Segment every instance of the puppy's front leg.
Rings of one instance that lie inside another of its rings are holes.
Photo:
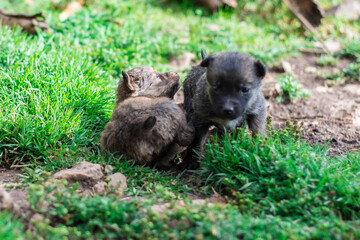
[[[266,134],[266,113],[262,112],[262,113],[255,115],[249,115],[246,120],[249,128],[252,132],[253,135],[255,135],[259,133],[263,135],[264,137]]]
[[[202,151],[202,147],[206,139],[208,133],[209,127],[208,125],[202,125],[204,126],[199,126],[195,127],[195,135],[194,139],[188,148],[187,153],[183,161],[179,167],[181,170],[188,169],[197,169],[199,166],[198,160],[198,156],[196,155],[195,151],[201,152]]]

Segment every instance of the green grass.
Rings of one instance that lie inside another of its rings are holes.
[[[50,27],[48,34],[40,32],[37,36],[28,36],[18,29],[0,28],[0,166],[23,166],[24,176],[21,180],[25,183],[42,182],[49,172],[54,172],[84,160],[111,166],[128,177],[127,195],[147,197],[145,202],[120,202],[112,196],[89,198],[75,195],[70,189],[60,189],[55,198],[50,198],[51,210],[44,214],[52,220],[36,224],[35,231],[26,233],[27,238],[57,239],[97,237],[142,239],[146,238],[157,239],[255,239],[359,239],[359,182],[357,177],[360,155],[356,153],[337,157],[327,156],[325,148],[310,145],[298,139],[299,131],[289,125],[292,130],[274,131],[265,139],[251,137],[243,131],[208,144],[200,170],[184,174],[158,171],[147,167],[136,166],[107,154],[100,153],[98,143],[101,130],[110,118],[114,103],[114,93],[121,71],[141,65],[149,65],[160,71],[173,70],[168,66],[170,56],[190,52],[197,54],[194,61],[199,62],[201,48],[208,54],[231,50],[248,53],[260,59],[269,67],[290,56],[298,56],[300,47],[312,47],[316,40],[311,33],[302,29],[300,24],[283,5],[281,0],[263,1],[239,1],[239,9],[233,10],[227,8],[214,15],[201,8],[188,8],[189,4],[170,1],[166,4],[156,0],[112,1],[88,0],[83,8],[63,22],[59,20],[60,10],[56,10],[51,0],[35,1],[30,7],[22,0],[0,1],[0,7],[9,11],[30,13],[43,12]],[[324,56],[318,64],[327,65],[336,64],[336,59],[351,56],[355,61],[334,78],[359,81],[359,36],[351,37],[348,32],[360,32],[360,23],[347,21],[327,16],[319,28],[319,33],[322,37],[340,41],[343,46],[341,53]],[[187,194],[197,192],[212,195],[211,186],[231,200],[228,207],[200,207],[188,202],[186,207],[167,212],[163,218],[151,212],[143,212],[154,202],[186,198]],[[0,239],[22,238],[23,227],[7,213],[0,212]],[[55,189],[31,186],[33,207]],[[295,101],[302,90],[291,82],[283,87]],[[321,4],[327,7],[340,1],[321,0]],[[189,68],[179,73],[183,80]],[[58,5],[63,6],[69,1],[62,0]]]
[[[321,66],[337,66],[339,62],[339,59],[334,56],[330,54],[326,54],[328,55],[324,55],[320,56],[319,60],[318,60],[317,64]]]
[[[13,219],[13,214],[11,214],[5,211],[0,211],[0,239],[5,240],[17,240],[24,239],[23,229],[24,229],[21,223],[18,219]]]
[[[51,225],[49,221],[34,223],[35,231],[26,233],[28,237],[37,237],[41,236],[47,239],[66,239],[70,237],[74,239],[102,239],[107,238],[144,239],[250,239],[258,238],[263,239],[357,239],[360,235],[359,227],[360,223],[355,214],[352,219],[344,219],[328,212],[322,208],[304,209],[305,214],[312,215],[311,220],[290,214],[284,216],[272,212],[273,210],[282,209],[283,205],[273,201],[274,207],[268,213],[264,210],[257,212],[258,206],[254,206],[249,193],[246,199],[235,199],[240,201],[224,207],[206,204],[202,206],[197,205],[186,199],[184,207],[180,207],[177,201],[171,201],[168,207],[160,214],[150,208],[157,201],[154,197],[144,201],[134,199],[129,202],[118,201],[113,195],[102,197],[97,196],[90,198],[74,194],[76,188],[69,190],[66,182],[56,182],[48,185],[34,185],[30,187],[30,202],[33,210],[43,214],[52,220]],[[266,204],[262,208],[267,209]],[[245,192],[241,196],[246,196]],[[292,210],[291,206],[287,208]]]
[[[359,224],[360,212],[360,182],[357,177],[360,161],[360,156],[359,152],[338,157],[330,157],[324,148],[317,145],[313,146],[294,137],[292,133],[296,128],[290,125],[289,129],[281,130],[280,132],[272,131],[266,139],[259,137],[254,139],[246,131],[240,130],[230,136],[226,135],[223,140],[215,139],[213,144],[208,144],[201,164],[203,169],[199,172],[207,186],[214,186],[217,191],[227,195],[233,199],[232,204],[238,207],[240,212],[256,217],[269,216],[277,217],[283,221],[291,221],[304,226],[307,232],[312,228],[320,232],[321,228],[341,224],[335,228],[340,232],[343,227],[350,228],[345,238],[349,238],[354,235],[359,236],[360,232],[356,229]],[[323,235],[328,238],[332,235]]]
[[[179,55],[185,52],[193,52],[197,54],[196,62],[200,59],[199,52],[203,48],[208,54],[228,50],[236,50],[251,54],[259,58],[269,66],[290,55],[298,55],[297,48],[313,43],[313,37],[303,37],[304,33],[297,20],[293,18],[279,0],[268,1],[264,4],[254,1],[240,2],[238,10],[221,10],[218,15],[211,15],[201,9],[186,8],[174,2],[164,5],[155,0],[139,1],[88,1],[86,6],[63,22],[58,17],[61,11],[55,9],[51,1],[34,1],[34,5],[28,6],[21,0],[15,1],[2,1],[0,6],[10,11],[35,13],[41,11],[45,14],[50,27],[49,33],[32,37],[22,33],[18,30],[12,31],[5,27],[0,27],[0,77],[3,83],[0,93],[0,105],[2,109],[0,117],[0,134],[1,164],[14,165],[47,163],[47,169],[52,171],[73,164],[74,159],[87,158],[96,159],[99,134],[103,126],[109,119],[113,105],[114,91],[120,72],[141,65],[150,65],[161,71],[170,70],[168,63],[170,54]],[[319,31],[332,38],[340,35],[345,45],[344,53],[353,52],[356,40],[348,40],[340,30],[348,23],[329,18]],[[358,66],[356,62],[343,74],[354,77],[358,74]],[[220,31],[210,31],[210,24],[218,26]],[[354,24],[350,26],[354,31],[359,29],[359,24]],[[59,5],[65,6],[66,1],[61,1]],[[185,76],[185,72],[180,72],[181,76]]]
[[[64,44],[61,40],[57,41],[52,38],[47,39],[41,38],[28,44],[29,39],[18,31],[13,32],[1,27],[0,32],[0,44],[1,48],[0,59],[0,77],[2,81],[2,86],[0,96],[0,105],[2,109],[0,117],[0,149],[2,153],[1,162],[15,164],[25,161],[41,160],[51,157],[51,152],[56,150],[77,149],[84,147],[94,147],[110,110],[109,105],[109,98],[104,90],[102,81],[103,73],[87,56],[64,47],[55,51],[52,46]]]

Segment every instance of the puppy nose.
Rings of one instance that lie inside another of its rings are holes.
[[[233,114],[234,112],[234,108],[232,107],[228,107],[224,109],[223,108],[223,112],[224,114],[229,116]]]

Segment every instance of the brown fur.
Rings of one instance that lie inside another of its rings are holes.
[[[166,97],[173,98],[175,94],[178,90],[180,86],[179,77],[176,72],[169,72],[161,73],[150,67],[145,66],[132,69],[127,72],[122,72],[123,76],[120,80],[118,85],[117,92],[117,104],[127,98],[132,97],[138,96],[157,97]]]
[[[177,74],[173,72],[165,73],[158,73],[154,69],[147,67],[140,67],[129,71],[128,73],[123,72],[123,79],[120,81],[117,93],[117,103],[110,121],[105,127],[100,140],[101,150],[113,153],[123,154],[127,158],[131,159],[138,164],[145,164],[162,168],[169,168],[174,162],[175,155],[183,151],[184,147],[188,146],[192,141],[194,135],[193,130],[187,123],[183,110],[171,100],[179,87],[179,78]]]

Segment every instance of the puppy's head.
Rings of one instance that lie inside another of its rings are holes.
[[[166,97],[173,98],[175,94],[178,90],[180,86],[180,80],[179,75],[175,72],[169,72],[161,73],[150,67],[137,67],[127,72],[123,71],[122,74],[122,78],[120,81],[118,89],[118,98],[119,100],[134,96],[161,97]]]
[[[202,61],[200,65],[207,68],[207,77],[209,98],[212,104],[213,111],[219,118],[233,120],[238,118],[243,115],[260,90],[261,82],[265,75],[266,71],[265,67],[261,62],[246,54],[235,52],[224,52],[217,54],[208,56]]]

